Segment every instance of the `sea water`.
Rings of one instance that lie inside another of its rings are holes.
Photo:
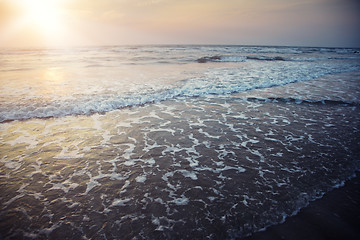
[[[191,97],[212,94],[227,94],[261,88],[283,85],[293,82],[310,80],[323,75],[358,70],[360,57],[358,50],[353,49],[305,48],[283,47],[208,46],[147,46],[117,47],[110,47],[63,49],[38,49],[4,50],[0,51],[0,75],[1,83],[0,122],[32,118],[59,117],[69,115],[98,113],[126,107],[140,105],[184,96]]]
[[[63,49],[3,49],[0,53],[0,140],[1,237],[84,239],[187,239],[202,238],[217,239],[242,237],[278,223],[352,176],[359,167],[359,136],[360,58],[359,49],[330,48],[172,45],[168,46],[116,46]]]

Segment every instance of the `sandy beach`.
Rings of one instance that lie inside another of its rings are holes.
[[[360,178],[358,172],[357,176],[346,182],[345,185],[326,193],[322,198],[312,202],[295,216],[290,217],[282,224],[270,227],[264,231],[256,233],[251,236],[243,239],[249,240],[292,239],[290,240],[305,239],[313,240],[340,239],[348,239],[354,240],[359,238],[360,234]]]

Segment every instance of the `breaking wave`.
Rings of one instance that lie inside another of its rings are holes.
[[[196,60],[198,63],[217,62],[232,62],[237,63],[235,62],[257,61],[284,61],[305,62],[314,62],[318,61],[335,60],[354,60],[359,59],[355,56],[349,57],[303,57],[295,56],[291,57],[277,56],[254,55],[243,56],[229,55],[225,56],[215,55],[213,56],[207,56],[199,58]]]
[[[5,59],[0,67],[0,78],[2,82],[0,90],[0,122],[38,118],[60,117],[70,115],[86,115],[108,111],[182,97],[193,97],[212,94],[217,95],[241,92],[259,88],[266,88],[283,85],[295,82],[311,80],[327,74],[332,74],[360,70],[359,59],[359,54],[355,53],[358,49],[334,49],[273,47],[221,46],[131,46],[133,47],[83,48],[72,50],[43,50],[35,49],[12,51],[8,50],[0,51],[0,56]],[[205,63],[214,63],[209,67]],[[21,68],[17,63],[21,61]]]

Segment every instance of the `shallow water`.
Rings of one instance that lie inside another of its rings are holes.
[[[181,97],[191,97],[211,94],[220,95],[284,85],[290,83],[311,80],[324,75],[360,70],[360,58],[359,49],[280,47],[222,46],[124,46],[60,49],[24,49],[0,50],[0,122],[37,118],[58,117],[98,113],[102,113],[131,106],[136,106]]]
[[[1,210],[0,236],[6,239],[17,238],[50,239],[170,239],[174,238],[187,239],[201,238],[218,239],[242,237],[271,225],[284,221],[285,217],[294,214],[301,208],[350,177],[359,167],[359,147],[360,116],[358,96],[360,91],[360,72],[324,76],[317,80],[290,84],[283,86],[225,95],[204,95],[197,97],[178,97],[174,99],[87,116],[71,116],[56,118],[14,121],[1,124],[0,166]]]

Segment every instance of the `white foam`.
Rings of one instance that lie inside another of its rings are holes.
[[[27,194],[22,193],[20,194],[19,194],[15,196],[6,202],[3,203],[3,205],[7,206],[16,200],[21,198],[25,196]]]
[[[6,143],[11,145],[12,146],[19,144],[26,144],[29,145],[25,148],[30,149],[31,149],[38,145],[38,141],[35,139],[37,139],[37,135],[29,135],[27,131],[16,131],[25,135],[22,135],[13,140],[9,141],[6,142]]]
[[[182,205],[187,205],[189,203],[189,199],[187,198],[183,195],[182,194],[181,198],[175,198],[174,200],[170,201],[170,202],[174,203],[179,206]]]
[[[168,178],[171,177],[173,177],[174,173],[175,172],[168,172],[166,173],[162,176],[162,178],[163,180],[167,182],[168,182]]]
[[[177,171],[181,172],[184,177],[187,177],[193,179],[191,180],[196,180],[198,179],[196,173],[192,171],[192,172],[185,170],[179,170]]]
[[[109,131],[103,128],[102,125],[100,118],[101,116],[98,114],[94,114],[96,115],[92,115],[92,118],[94,122],[93,128],[103,133],[102,134],[103,139],[101,143],[103,146],[107,144],[110,140],[112,136]]]
[[[64,191],[65,193],[70,192],[68,191],[74,189],[80,185],[76,183],[71,183],[71,182],[67,180],[61,183],[57,183],[53,184],[53,186],[46,191],[54,190],[58,190],[57,189]],[[90,188],[89,192],[91,190]]]
[[[6,161],[6,160],[4,161],[0,161],[4,163],[5,163],[5,167],[7,167],[7,168],[16,170],[20,168],[22,164],[20,162],[11,160]]]
[[[132,160],[128,160],[122,163],[123,165],[127,166],[131,166],[135,165],[137,160],[131,159]]]
[[[95,177],[92,177],[92,176],[88,171],[87,174],[88,175],[90,179],[88,183],[87,182],[87,187],[85,193],[84,193],[85,195],[89,193],[94,187],[101,185],[99,182],[97,182]]]
[[[128,204],[125,204],[129,202],[133,199],[128,198],[124,199],[119,199],[115,198],[111,204],[110,207],[122,206],[126,206]]]
[[[122,145],[128,146],[128,149],[124,150],[122,155],[125,159],[130,160],[132,155],[134,155],[134,153],[133,152],[136,146],[135,144],[128,143],[124,144],[126,143],[120,145]]]
[[[215,136],[211,135],[207,132],[205,132],[201,127],[199,130],[199,133],[204,134],[206,137],[216,139],[220,139],[221,136]]]
[[[143,176],[139,176],[135,178],[136,181],[140,183],[144,183],[146,180],[147,178],[144,174]]]
[[[70,159],[83,158],[84,154],[79,154],[79,152],[75,150],[73,151],[66,152],[66,150],[62,150],[65,151],[60,153],[57,155],[53,157],[56,159]]]

